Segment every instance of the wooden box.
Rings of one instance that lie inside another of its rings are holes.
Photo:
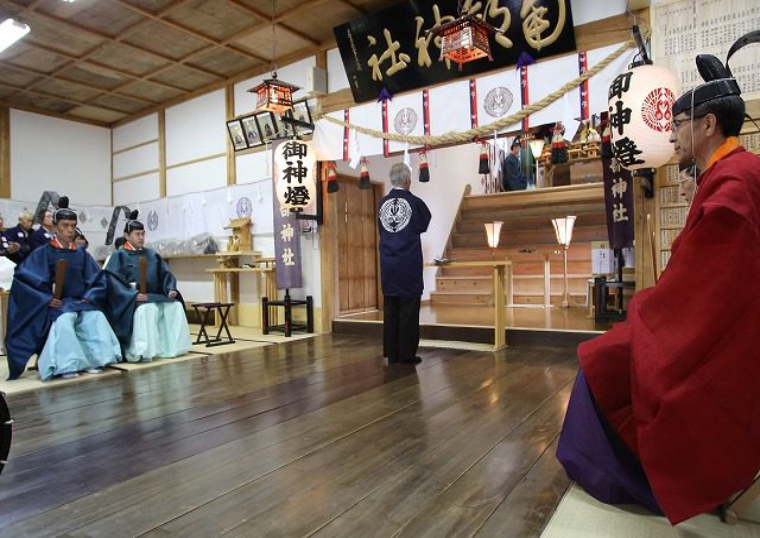
[[[593,160],[579,163],[574,163],[570,165],[570,184],[592,183],[601,182],[603,181],[603,175],[602,160]]]

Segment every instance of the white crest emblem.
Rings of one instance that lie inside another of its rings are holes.
[[[147,221],[148,229],[151,231],[155,231],[158,227],[159,220],[157,212],[153,210],[151,210],[148,215]]]
[[[489,91],[486,95],[484,103],[484,110],[491,116],[497,118],[502,116],[511,108],[513,101],[513,95],[506,87],[496,87]]]
[[[404,229],[408,224],[412,215],[412,210],[410,204],[404,198],[393,198],[385,201],[380,209],[380,221],[384,229],[391,233],[397,233]]]
[[[416,112],[411,108],[405,107],[397,113],[394,119],[394,127],[397,133],[404,135],[410,134],[414,129],[417,123],[418,117]]]

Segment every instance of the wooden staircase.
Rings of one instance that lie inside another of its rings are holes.
[[[572,243],[568,252],[568,270],[570,299],[573,304],[586,305],[588,282],[592,275],[591,258],[591,241],[607,241],[603,185],[599,183],[576,185],[531,191],[512,192],[487,195],[470,195],[465,191],[444,257],[460,261],[478,261],[507,258],[513,261],[513,303],[542,305],[544,301],[544,265],[548,262],[550,270],[550,300],[553,305],[561,304],[563,297],[563,270],[562,253],[556,241],[551,219],[571,215],[577,215]],[[441,266],[438,271],[436,291],[431,293],[431,304],[493,305],[492,270],[488,268]],[[498,220],[504,221],[499,246],[494,252],[487,245],[484,223]]]

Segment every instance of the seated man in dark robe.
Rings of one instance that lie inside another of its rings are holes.
[[[503,182],[502,186],[504,191],[510,191],[525,190],[527,187],[527,180],[521,168],[519,156],[521,147],[519,139],[515,138],[511,146],[510,151],[504,161]]]
[[[29,254],[32,250],[29,241],[30,237],[33,232],[33,215],[28,211],[24,211],[19,214],[18,225],[4,231],[2,235],[4,239],[2,242],[3,255],[15,263],[20,264]]]
[[[760,159],[740,146],[738,138],[746,109],[737,83],[715,57],[699,57],[697,63],[707,82],[686,93],[673,105],[672,141],[681,166],[694,162],[700,173],[684,228],[672,245],[672,257],[655,286],[638,292],[629,305],[627,321],[577,348],[581,370],[572,393],[557,453],[569,476],[593,496],[606,503],[638,503],[663,514],[674,524],[715,508],[751,483],[760,469],[760,378],[758,371],[757,321],[760,317],[760,190]]]
[[[76,213],[68,209],[68,199],[61,196],[59,209],[54,213],[56,236],[48,244],[33,251],[16,270],[9,298],[6,346],[10,374],[9,379],[16,379],[22,374],[28,361],[33,354],[38,354],[39,377],[44,381],[57,376],[75,376],[79,371],[99,372],[102,367],[118,361],[121,357],[120,345],[106,318],[96,305],[105,298],[106,286],[99,267],[93,258],[82,249],[75,248],[74,241],[77,219]],[[59,268],[66,273],[61,279],[58,274]],[[65,267],[60,267],[59,260],[65,260]],[[62,288],[56,289],[56,282],[62,283]]]
[[[29,241],[30,248],[33,250],[41,246],[48,244],[55,235],[55,228],[53,224],[53,210],[49,209],[45,211],[41,225],[35,231],[30,234]]]
[[[172,358],[186,353],[191,347],[189,329],[183,305],[178,294],[176,279],[158,253],[145,247],[145,226],[137,220],[138,212],[133,210],[126,224],[124,234],[126,242],[111,255],[104,270],[115,277],[111,281],[111,297],[118,293],[123,297],[118,306],[120,312],[111,314],[112,319],[127,316],[132,320],[131,329],[125,334],[119,334],[126,347],[124,355],[129,362],[150,361],[154,358]],[[140,291],[141,284],[140,263],[141,258],[145,266],[145,294]]]

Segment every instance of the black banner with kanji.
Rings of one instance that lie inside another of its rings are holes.
[[[634,237],[634,226],[633,181],[631,172],[625,169],[613,158],[602,159],[605,196],[605,205],[607,218],[608,236],[611,249],[620,249],[633,246]]]
[[[455,62],[440,61],[440,41],[427,31],[452,21],[458,17],[458,0],[409,0],[334,28],[334,32],[355,101],[362,102],[377,99],[384,86],[393,94],[460,78],[471,78],[476,74],[517,64],[519,55],[525,53],[537,59],[574,51],[576,46],[570,0],[495,0],[487,2],[465,2],[470,14],[482,17],[484,21],[502,31],[488,38],[493,61],[484,58],[464,64],[461,71]]]

